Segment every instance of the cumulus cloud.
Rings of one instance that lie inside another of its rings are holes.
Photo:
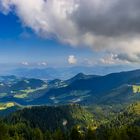
[[[100,35],[111,36],[115,36],[134,33],[139,33],[140,31],[140,26],[139,28],[140,20],[140,9],[139,11],[140,1],[138,0],[105,0],[107,1],[101,0],[89,0],[88,2],[84,0],[79,0],[78,7],[79,5],[78,10],[74,11],[72,16],[73,20],[77,22],[78,27],[80,27],[82,31],[86,32],[88,31],[94,33],[92,34]]]
[[[110,65],[111,64],[131,64],[131,63],[135,64],[140,63],[140,53],[135,54],[131,53],[133,54],[122,53],[118,53],[120,54],[108,54],[103,57],[99,60],[99,63],[104,64]]]
[[[40,66],[47,66],[47,62],[41,62],[37,64]]]
[[[119,64],[125,64],[123,63],[128,64],[131,62],[127,60],[129,59],[122,59],[117,55],[119,54],[108,54],[106,55],[100,59],[98,63],[106,65],[110,65]]]
[[[77,63],[77,59],[74,55],[70,55],[68,58],[68,63],[71,64],[76,64]]]
[[[27,66],[30,64],[27,62],[21,62],[22,65]]]
[[[116,55],[112,54],[106,56],[105,57],[100,59],[100,62],[104,64],[114,64],[116,59],[115,60]]]
[[[140,2],[139,0],[94,0],[42,0],[2,0],[0,3],[0,8],[2,12],[6,14],[9,12],[15,12],[20,19],[24,26],[30,27],[37,34],[45,38],[54,38],[64,43],[67,43],[73,46],[86,46],[98,51],[106,51],[118,55],[118,59],[125,60],[127,55],[127,60],[131,62],[131,59],[139,59],[140,47]]]
[[[134,55],[135,54],[127,54],[121,53],[119,54],[114,58],[122,61],[126,61],[130,63],[140,63],[140,54],[139,53]]]

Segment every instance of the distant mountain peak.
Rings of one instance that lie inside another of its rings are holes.
[[[83,73],[79,73],[74,77],[77,78],[75,77],[80,78],[86,78],[84,77],[88,76]]]

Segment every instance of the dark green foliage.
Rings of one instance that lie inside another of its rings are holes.
[[[59,129],[57,129],[52,135],[52,139],[55,140],[66,140],[66,137],[64,133]]]
[[[14,113],[1,121],[0,126],[0,140],[139,140],[140,138],[140,103],[136,103],[131,105],[118,114],[117,113],[115,117],[110,117],[110,120],[104,122],[103,119],[100,124],[101,125],[96,125],[95,121],[91,120],[90,121],[91,114],[81,107],[82,106],[76,105],[72,105],[53,107],[45,107],[47,106],[39,107],[35,107],[24,109],[15,113]],[[66,120],[67,119],[70,124],[66,124],[68,125],[61,127],[62,125],[63,124],[58,121],[65,117]],[[68,115],[68,119],[66,116],[63,115]],[[52,118],[54,114],[55,118]]]
[[[0,125],[0,140],[8,140],[8,130],[5,124],[1,122]]]
[[[49,131],[46,131],[44,134],[44,140],[53,140],[52,135]]]
[[[43,140],[43,134],[39,128],[35,128],[33,131],[33,140]]]
[[[99,130],[97,137],[99,140],[139,140],[140,136],[140,127],[136,126],[132,126],[126,125],[128,126],[117,127],[107,128],[109,127],[104,128],[100,128],[100,132]]]
[[[95,130],[91,127],[90,126],[87,130],[87,131],[85,135],[85,140],[96,140],[96,134]]]
[[[22,123],[20,122],[31,125],[30,126],[34,128],[37,127],[44,131],[49,130],[53,131],[57,128],[61,128],[60,129],[65,131],[71,128],[76,125],[79,125],[84,127],[89,125],[93,123],[95,126],[96,122],[94,121],[93,120],[93,115],[79,105],[75,104],[72,105],[60,106],[52,106],[48,107],[46,106],[36,107],[26,108],[15,113],[14,113],[6,118],[5,121],[11,124]]]
[[[140,136],[140,127],[138,126],[132,126],[128,125],[126,126],[118,127],[106,125],[100,127],[96,130],[92,127],[87,128],[85,127],[84,129],[77,126],[74,127],[70,130],[66,132],[63,131],[59,129],[54,130],[56,131],[51,132],[47,130],[44,133],[41,129],[37,128],[32,128],[29,126],[23,123],[18,123],[13,125],[0,122],[0,140],[139,140]]]
[[[107,123],[102,125],[97,129],[96,134],[97,138],[101,140],[139,140],[140,136],[140,103],[136,103],[131,105],[125,109],[124,110],[124,111],[119,113],[115,118],[110,118],[110,121]]]
[[[83,137],[80,131],[75,127],[74,127],[71,132],[70,135],[70,140],[83,140]]]

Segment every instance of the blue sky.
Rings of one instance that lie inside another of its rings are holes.
[[[88,3],[84,0],[46,0],[19,0],[2,0],[0,3],[0,63],[2,64],[13,65],[19,67],[23,66],[30,67],[54,67],[77,66],[93,66],[98,65],[102,66],[127,65],[135,66],[139,67],[140,61],[140,8],[139,10],[140,4],[139,0],[108,0],[105,5],[104,0],[88,0]]]
[[[0,13],[0,59],[0,63],[20,64],[23,62],[27,62],[33,65],[38,65],[38,63],[45,62],[50,66],[68,66],[69,64],[67,60],[69,56],[70,55],[74,55],[79,61],[79,65],[82,65],[82,61],[87,58],[91,59],[90,58],[96,54],[88,48],[80,47],[82,48],[71,47],[70,45],[61,43],[58,40],[54,39],[45,39],[35,34],[32,30],[28,28],[23,26],[19,19],[16,15],[11,13],[7,15],[5,15],[2,13]]]

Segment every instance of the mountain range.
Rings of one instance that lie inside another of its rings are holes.
[[[73,77],[67,80],[63,80],[57,79],[45,81],[39,79],[27,78],[21,78],[14,76],[4,76],[0,77],[0,101],[3,102],[7,101],[11,102],[15,102],[22,105],[44,105],[42,104],[52,105],[72,103],[89,104],[122,104],[128,103],[139,100],[140,96],[140,94],[134,94],[133,91],[133,86],[138,85],[139,87],[140,81],[140,71],[139,69],[137,70],[124,72],[114,73],[109,74],[104,76],[96,75],[86,75],[82,73],[80,73]]]
[[[140,130],[139,128],[140,124],[140,71],[138,68],[137,70],[114,73],[109,74],[105,75],[88,75],[81,73],[78,74],[73,77],[66,80],[61,79],[45,80],[33,78],[22,77],[14,76],[15,75],[7,76],[0,76],[0,114],[2,121],[5,125],[0,125],[0,129],[4,130],[5,126],[8,130],[3,133],[15,139],[17,135],[22,138],[21,133],[28,139],[35,136],[42,136],[46,137],[47,132],[47,139],[57,139],[54,137],[61,137],[60,139],[64,138],[64,134],[68,139],[74,139],[73,136],[77,140],[94,140],[92,139],[103,140],[121,139],[124,137],[130,137],[130,139],[138,139]],[[24,131],[28,128],[28,132]],[[42,138],[37,138],[39,140]]]
[[[120,65],[114,66],[102,66],[96,65],[94,66],[79,66],[63,67],[54,68],[56,67],[39,68],[28,68],[26,67],[15,69],[5,71],[4,75],[15,75],[19,77],[33,78],[45,80],[52,80],[57,79],[66,80],[70,78],[79,73],[83,73],[87,75],[105,75],[114,72],[119,72],[123,71],[127,69],[128,70],[132,70],[137,68],[130,66],[124,66]],[[1,74],[3,74],[2,72]]]

